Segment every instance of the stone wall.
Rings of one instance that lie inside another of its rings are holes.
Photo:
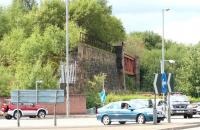
[[[105,80],[105,88],[109,90],[120,89],[122,85],[119,77],[120,73],[119,74],[117,70],[116,59],[116,54],[111,52],[107,51],[85,44],[81,44],[78,46],[77,61],[77,83],[75,86],[75,88],[72,88],[73,93],[82,93],[84,90],[87,81],[93,78],[93,76],[101,73],[105,73],[107,76]]]

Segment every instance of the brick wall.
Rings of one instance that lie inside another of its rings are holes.
[[[85,114],[86,112],[86,97],[83,95],[70,95],[70,114]],[[58,115],[65,114],[66,114],[66,101],[65,103],[59,104],[57,104],[56,108],[56,112]],[[40,103],[38,103],[42,106],[48,109],[49,114],[54,114],[54,104]],[[5,98],[4,97],[0,97],[0,102],[3,103]]]

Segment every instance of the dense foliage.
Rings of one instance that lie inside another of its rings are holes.
[[[40,85],[40,88],[54,88],[58,87],[59,75],[59,67],[60,61],[65,61],[66,23],[66,3],[62,0],[45,0],[38,4],[36,0],[13,0],[13,3],[7,7],[0,7],[0,74],[1,72],[0,81],[0,96],[8,96],[10,91],[10,90],[19,88],[22,89],[35,89],[35,80],[41,80],[45,81]],[[116,17],[112,16],[112,10],[110,6],[107,6],[106,0],[94,0],[90,1],[80,0],[71,0],[69,6],[70,19],[69,24],[69,32],[70,50],[74,49],[79,43],[80,32],[84,32],[90,34],[92,34],[103,41],[112,43],[124,40],[125,36],[125,32],[121,23]]]
[[[198,44],[194,46],[189,46],[181,44],[171,41],[167,40],[169,41],[165,41],[165,59],[167,60],[171,60],[169,59],[175,60],[175,64],[170,64],[170,63],[166,61],[165,64],[165,72],[169,73],[173,73],[175,77],[175,91],[183,92],[184,93],[192,96],[196,96],[198,95],[196,90],[200,85],[200,78],[199,80],[200,74],[200,65],[199,67],[200,61],[200,48],[199,44]],[[152,32],[137,32],[133,33],[130,33],[128,36],[126,49],[129,54],[133,55],[137,55],[140,59],[140,67],[141,83],[140,90],[142,91],[146,91],[153,92],[153,87],[154,73],[160,73],[161,50],[161,36]]]
[[[58,86],[59,72],[59,67],[60,61],[65,61],[66,20],[65,1],[61,0],[45,0],[38,4],[36,0],[13,0],[13,3],[7,7],[0,7],[0,91],[0,96],[8,96],[10,91],[10,90],[18,88],[25,89],[35,89],[35,80],[44,80],[40,87],[43,88],[55,88]],[[125,46],[125,52],[133,56],[138,56],[140,60],[140,65],[141,83],[140,90],[145,91],[153,91],[153,87],[152,83],[154,78],[154,73],[160,73],[161,45],[162,37],[152,31],[142,32],[135,32],[131,33],[126,36],[121,21],[112,15],[112,8],[108,5],[106,0],[71,0],[69,6],[69,26],[70,50],[74,49],[79,43],[80,32],[84,32],[95,38],[109,43],[113,45],[126,39]],[[176,63],[172,65],[165,61],[165,71],[175,73],[175,87],[176,91],[181,91],[196,97],[197,93],[196,88],[200,88],[200,43],[194,46],[188,46],[171,41],[165,41],[166,54],[165,59],[172,59],[176,61]],[[97,78],[89,83],[88,94],[89,97],[88,102],[90,106],[99,104],[99,100],[96,96],[93,101],[91,97],[95,96],[99,90],[98,85],[94,85],[101,80]],[[135,83],[127,76],[127,88],[131,91],[137,90],[130,87]]]

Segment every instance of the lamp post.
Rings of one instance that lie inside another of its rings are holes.
[[[164,67],[165,57],[164,52],[165,54],[164,49],[164,15],[165,11],[169,11],[169,9],[162,9],[162,55],[161,68],[162,80],[162,84],[164,84],[165,81],[162,79],[167,79],[164,77],[166,77],[164,71]],[[165,102],[165,94],[163,91],[163,99]],[[166,108],[165,106],[164,108]]]
[[[36,83],[36,105],[38,102],[38,83],[43,83],[43,81],[41,80],[37,80]]]
[[[67,117],[69,116],[70,112],[70,107],[69,92],[69,36],[68,19],[69,19],[68,12],[69,0],[66,0],[66,73],[67,71],[66,78],[66,113]]]
[[[164,51],[164,13],[165,11],[169,11],[171,9],[162,9],[162,56],[161,69],[161,73],[164,73],[164,60],[165,62],[164,56],[165,58]]]

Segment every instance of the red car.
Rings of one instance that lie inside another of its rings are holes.
[[[39,106],[41,105],[36,104],[36,105],[32,103],[19,103],[19,107],[18,105],[19,111],[19,115],[18,113],[17,108],[17,104],[15,103],[11,103],[10,100],[6,100],[6,103],[3,104],[1,108],[1,109],[4,114],[6,119],[11,119],[13,117],[15,120],[19,116],[19,118],[23,116],[27,116],[31,118],[36,118],[34,117],[42,118],[46,118],[44,117],[48,114],[48,110],[46,108]]]

